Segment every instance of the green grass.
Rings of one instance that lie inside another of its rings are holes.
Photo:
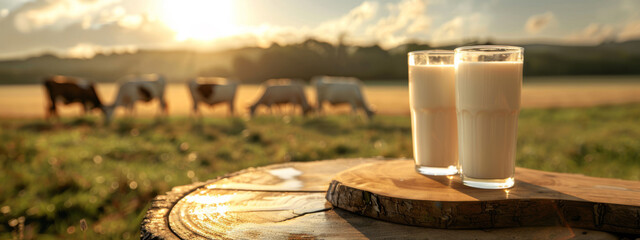
[[[640,180],[640,105],[631,105],[583,108],[536,110],[526,110],[521,112],[519,122],[517,162],[518,166],[551,171],[577,173],[591,176]]]
[[[0,120],[0,239],[11,239],[17,232],[22,232],[26,238],[51,239],[139,238],[139,225],[152,198],[176,186],[209,179],[240,169],[290,161],[309,161],[345,157],[412,157],[410,118],[403,116],[378,116],[372,121],[346,116],[310,117],[276,117],[262,116],[249,120],[238,118],[206,118],[199,121],[184,117],[174,117],[162,119],[118,119],[110,127],[104,127],[98,116],[49,122],[42,120]],[[608,107],[536,110],[523,110],[520,116],[517,162],[518,166],[552,171],[579,173],[592,176],[640,180],[640,104]],[[80,228],[80,219],[87,220],[88,228],[84,233]],[[19,219],[24,219],[22,231]]]

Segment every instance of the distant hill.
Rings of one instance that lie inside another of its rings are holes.
[[[49,54],[25,59],[0,61],[0,84],[20,84],[39,83],[44,76],[58,74],[82,77],[97,82],[113,82],[125,75],[139,73],[161,73],[166,75],[169,81],[178,82],[197,76],[223,76],[232,77],[248,83],[257,83],[270,78],[289,77],[308,79],[315,75],[344,75],[360,77],[365,80],[372,79],[407,79],[407,52],[416,50],[433,49],[429,45],[412,43],[385,50],[376,45],[364,46],[333,45],[310,39],[302,43],[284,46],[274,45],[268,48],[246,48],[216,52],[200,52],[180,50],[142,50],[132,54],[108,55],[99,54],[91,59],[65,59]],[[617,43],[606,43],[595,46],[572,46],[537,44],[522,45],[525,49],[525,75],[535,76],[548,75],[621,75],[640,74],[640,40]],[[438,49],[452,49],[458,46],[445,46]],[[488,44],[473,42],[464,45]]]
[[[221,75],[230,76],[233,60],[240,57],[254,60],[258,58],[262,49],[256,48],[245,48],[241,49],[217,52],[200,52],[176,50],[172,51],[148,50],[142,50],[132,54],[108,55],[99,54],[90,59],[74,59],[60,58],[50,54],[19,60],[0,61],[0,84],[33,83],[39,83],[44,76],[57,74],[81,77],[97,82],[114,82],[127,74],[146,73],[164,73],[170,81],[183,81],[187,78],[202,75]]]

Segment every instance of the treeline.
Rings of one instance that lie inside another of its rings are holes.
[[[255,60],[242,57],[236,58],[233,63],[231,71],[226,74],[235,77],[244,82],[259,82],[265,79],[286,77],[308,79],[316,75],[330,75],[353,76],[365,79],[397,79],[406,78],[406,57],[399,54],[394,54],[377,46],[360,47],[339,45],[335,46],[327,43],[314,40],[308,40],[302,43],[286,46],[274,45],[264,50],[261,56]]]
[[[303,43],[289,46],[273,46],[265,50],[262,56],[254,61],[238,57],[234,62],[232,72],[225,72],[230,76],[235,76],[244,81],[251,82],[256,82],[266,78],[289,77],[296,77],[306,79],[319,74],[354,76],[365,80],[374,79],[407,79],[407,53],[411,51],[433,49],[431,46],[422,44],[406,44],[390,50],[385,50],[376,45],[370,46],[334,46],[330,44],[313,40],[308,40]],[[619,44],[611,43],[598,46],[564,46],[542,45],[525,45],[525,51],[524,74],[531,76],[558,75],[623,75],[640,74],[640,42]],[[444,46],[437,49],[453,49],[458,46]],[[478,43],[474,42],[466,45],[487,44],[493,44],[489,42]]]
[[[43,76],[57,74],[80,76],[100,82],[112,82],[127,74],[156,72],[166,74],[170,81],[179,81],[198,76],[216,76],[233,77],[245,83],[258,83],[271,78],[295,78],[308,79],[316,75],[334,75],[353,76],[366,80],[387,80],[398,79],[403,80],[407,78],[407,53],[416,50],[434,49],[430,45],[413,43],[386,50],[376,45],[368,46],[334,45],[312,39],[300,43],[284,46],[275,44],[268,48],[246,48],[217,52],[171,51],[147,50],[132,54],[116,55],[107,55],[99,54],[91,59],[62,59],[50,54],[23,60],[0,61],[0,83],[38,83]],[[623,75],[640,74],[640,40],[620,43],[607,43],[595,46],[524,45],[525,51],[524,74],[530,76],[553,75]],[[494,44],[490,42],[470,42],[464,45]],[[437,49],[453,49],[458,46],[444,46]]]

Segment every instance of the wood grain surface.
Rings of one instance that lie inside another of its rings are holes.
[[[155,199],[141,226],[141,239],[336,239],[569,239],[615,239],[618,237],[609,233],[563,226],[527,227],[465,230],[454,230],[420,227],[398,224],[362,216],[332,206],[325,198],[331,180],[337,173],[358,165],[388,161],[380,159],[341,159],[312,162],[305,162],[278,164],[254,169],[248,169],[206,182],[177,187],[172,191]]]
[[[505,190],[491,190],[471,188],[463,185],[459,177],[445,176],[429,177],[418,174],[413,168],[414,164],[412,160],[394,160],[360,165],[336,175],[327,193],[327,200],[337,207],[366,216],[402,224],[445,229],[467,229],[533,226],[553,226],[562,225],[629,234],[640,234],[640,182],[590,177],[572,174],[553,173],[522,168],[516,168],[516,183],[513,188]]]

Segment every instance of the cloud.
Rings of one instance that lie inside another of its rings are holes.
[[[14,19],[14,25],[17,30],[23,33],[27,33],[41,29],[45,27],[54,27],[60,29],[76,22],[80,20],[89,14],[99,11],[105,7],[119,2],[119,0],[93,0],[89,1],[77,0],[37,0],[37,1],[27,3],[17,10]]]
[[[490,18],[489,15],[481,13],[472,13],[470,14],[466,14],[455,17],[441,25],[431,34],[431,41],[435,44],[450,44],[456,41],[462,41],[466,38],[475,38],[480,37],[488,32]]]
[[[426,13],[428,3],[424,0],[405,0],[396,4],[387,4],[388,14],[377,21],[372,21],[379,13],[379,5],[375,2],[364,2],[341,17],[326,21],[314,27],[307,27],[297,28],[285,26],[262,25],[257,28],[250,29],[239,35],[216,40],[217,43],[224,44],[243,42],[253,42],[253,45],[267,47],[274,43],[282,45],[304,41],[310,37],[336,44],[345,35],[349,43],[368,44],[375,42],[384,48],[394,47],[407,41],[413,36],[427,33],[431,26],[431,18]],[[237,39],[237,41],[230,40]]]
[[[109,9],[103,9],[96,18],[96,24],[105,24],[109,23],[116,22],[126,15],[126,10],[121,6],[114,6],[113,8]]]
[[[637,21],[631,21],[627,22],[627,23],[618,34],[617,37],[618,41],[625,41],[635,39],[639,39],[640,37],[640,20],[635,20]]]
[[[551,24],[555,22],[555,17],[553,13],[551,12],[547,12],[542,14],[532,16],[528,19],[525,25],[525,30],[530,34],[536,34],[543,30]]]
[[[568,34],[565,38],[567,40],[574,43],[591,44],[597,44],[609,39],[614,39],[616,31],[614,27],[610,25],[600,24],[596,23],[592,23],[583,29],[579,31]]]
[[[275,42],[281,45],[291,43],[300,42],[310,37],[336,44],[341,36],[348,36],[348,41],[354,43],[367,43],[376,42],[385,48],[394,47],[407,41],[411,35],[427,32],[431,25],[431,18],[426,15],[427,2],[423,0],[406,0],[399,3],[387,5],[388,15],[375,22],[371,22],[378,14],[379,5],[375,2],[364,2],[339,18],[328,20],[314,27],[308,27],[298,28],[279,26],[264,25],[248,32],[256,37],[251,39],[245,34],[237,38],[247,41],[252,39],[256,41],[258,46],[266,47]]]
[[[583,29],[579,31],[573,32],[565,36],[565,40],[566,40],[572,43],[585,44],[598,44],[607,41],[612,41],[614,40],[620,42],[632,40],[636,39],[640,39],[640,20],[630,20],[621,26],[615,26],[607,24],[591,23]]]
[[[80,43],[76,45],[61,52],[60,55],[69,58],[77,58],[86,59],[93,58],[96,54],[101,53],[108,55],[113,54],[134,53],[138,50],[136,46],[132,45],[123,45],[109,46],[107,47],[99,45],[88,43]]]
[[[422,32],[429,30],[429,29],[431,25],[431,19],[428,17],[424,15],[420,15],[417,19],[415,19],[413,23],[407,28],[407,33],[411,33],[410,34]]]
[[[152,21],[150,17],[143,16],[139,22],[114,22],[98,24],[96,19],[92,22],[84,19],[60,29],[43,28],[43,29],[26,33],[21,32],[13,27],[14,23],[9,17],[9,21],[0,21],[0,30],[3,34],[3,44],[0,44],[0,57],[5,58],[12,56],[20,56],[26,54],[32,54],[41,51],[50,51],[66,53],[70,51],[73,54],[82,56],[89,48],[85,44],[99,45],[105,48],[111,48],[115,46],[127,46],[132,45],[141,48],[155,48],[173,46],[175,33],[163,23],[159,21]],[[138,27],[135,29],[130,29],[134,26]]]
[[[2,35],[3,44],[0,44],[0,58],[20,57],[26,54],[35,54],[45,51],[59,53],[64,56],[85,58],[92,55],[96,52],[116,52],[136,46],[138,48],[164,48],[179,47],[175,40],[175,32],[151,14],[129,14],[123,7],[115,3],[122,0],[38,0],[26,3],[12,10],[7,17],[0,19],[0,31]],[[63,12],[59,12],[60,6],[70,7]],[[45,15],[33,17],[35,13],[42,13]]]
[[[92,58],[94,57],[101,47],[98,45],[91,44],[87,43],[80,43],[68,49],[67,50],[65,55],[68,57],[73,58],[86,58],[84,59]]]
[[[397,4],[388,4],[389,15],[379,20],[375,25],[368,27],[366,31],[368,35],[372,36],[384,47],[390,47],[398,44],[406,38],[406,35],[427,31],[429,29],[431,22],[431,18],[426,15],[428,2],[425,0],[405,0]]]
[[[1,9],[0,12],[0,19],[5,17],[9,15],[10,12],[9,9],[4,8],[6,9]]]
[[[376,15],[379,6],[377,2],[364,2],[353,9],[345,15],[339,18],[334,20],[330,20],[320,24],[316,29],[320,32],[325,32],[329,31],[336,32],[352,32],[357,30],[363,23],[372,18]]]
[[[144,21],[144,19],[142,15],[138,14],[135,14],[131,15],[127,15],[118,20],[118,25],[120,26],[127,29],[136,29],[140,27]]]
[[[207,41],[192,41],[176,42],[174,31],[162,21],[158,21],[152,14],[138,14],[130,13],[119,3],[123,0],[35,0],[12,10],[0,23],[0,32],[6,33],[4,39],[6,44],[0,45],[0,52],[4,57],[15,56],[29,52],[44,50],[58,52],[65,56],[83,58],[94,56],[98,52],[104,52],[118,46],[136,46],[140,48],[189,48],[207,50],[253,46],[267,47],[274,43],[283,45],[301,42],[310,37],[336,44],[345,35],[348,42],[363,44],[377,42],[383,47],[394,47],[407,41],[410,37],[420,34],[424,34],[431,28],[431,18],[426,14],[427,0],[405,0],[401,2],[386,5],[389,12],[378,21],[373,21],[380,13],[380,4],[371,0],[363,2],[340,17],[328,20],[314,26],[297,27],[265,25],[240,27],[235,35]]]
[[[445,23],[435,30],[432,36],[433,41],[438,42],[450,41],[455,39],[459,39],[461,37],[463,29],[464,17],[459,16]]]
[[[264,24],[257,27],[245,29],[243,33],[233,36],[215,40],[218,44],[231,45],[236,46],[239,42],[262,47],[268,47],[274,43],[283,45],[301,42],[310,37],[336,44],[342,36],[353,36],[362,26],[377,15],[379,6],[378,3],[365,1],[339,18],[331,19],[321,23],[314,27],[301,27],[277,26]]]

